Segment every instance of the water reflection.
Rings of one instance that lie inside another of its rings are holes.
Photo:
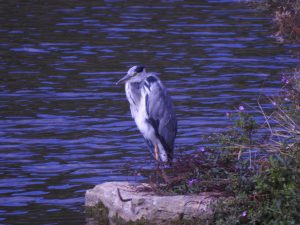
[[[0,202],[0,223],[7,224],[25,223],[30,224],[63,224],[67,221],[73,224],[84,224],[83,206],[84,190],[107,180],[136,180],[144,178],[132,175],[121,166],[132,161],[138,168],[151,161],[141,137],[131,119],[123,88],[115,86],[115,82],[124,75],[129,66],[140,63],[146,65],[149,71],[158,72],[173,97],[179,121],[177,148],[189,150],[205,144],[206,140],[200,139],[201,135],[222,130],[227,124],[225,113],[244,101],[253,105],[260,94],[272,95],[278,90],[280,72],[293,65],[296,61],[289,56],[289,51],[300,46],[277,44],[270,36],[270,19],[236,1],[165,1],[158,2],[78,1],[25,2],[16,0],[0,4],[2,8],[0,46],[2,55],[0,63]]]

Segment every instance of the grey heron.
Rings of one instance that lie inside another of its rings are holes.
[[[134,66],[129,69],[126,75],[115,84],[125,83],[125,89],[127,100],[129,101],[131,114],[138,128],[142,134],[151,153],[157,161],[168,162],[169,164],[172,160],[173,156],[174,143],[177,131],[177,122],[174,107],[165,87],[157,76],[152,73],[147,73],[145,68],[142,66]]]

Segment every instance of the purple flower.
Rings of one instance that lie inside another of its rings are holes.
[[[226,118],[227,116],[228,118],[232,115],[228,112],[226,112],[225,116],[226,114]]]
[[[247,216],[247,211],[243,211],[242,215],[243,217]]]
[[[205,151],[205,147],[200,147],[199,150],[200,152],[204,152]]]
[[[288,77],[284,75],[285,76],[282,76],[281,82],[285,84],[288,84],[289,82],[289,81]]]
[[[238,111],[244,111],[245,110],[244,106],[240,105],[238,109],[240,110]]]
[[[197,182],[198,182],[198,179],[192,179],[188,181],[188,186],[190,186],[190,187]]]
[[[276,106],[278,104],[274,101],[271,102],[273,106]]]

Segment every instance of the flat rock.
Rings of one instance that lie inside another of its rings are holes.
[[[212,210],[211,205],[220,195],[220,193],[216,193],[208,192],[195,195],[183,195],[161,196],[157,195],[150,189],[148,184],[137,184],[126,182],[107,182],[95,186],[94,188],[86,191],[85,200],[85,205],[89,208],[95,207],[97,211],[100,204],[107,209],[107,215],[111,224],[117,224],[113,218],[117,218],[127,222],[130,221],[150,221],[149,224],[170,224],[171,221],[178,220],[190,220],[196,218],[204,221],[209,220],[212,216]]]

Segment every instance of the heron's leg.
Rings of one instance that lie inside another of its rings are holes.
[[[156,174],[155,172],[156,176],[156,185],[158,188],[159,184],[159,172],[160,168],[158,167],[160,167],[159,162],[159,151],[158,146],[156,143],[154,148],[156,163]]]
[[[155,158],[158,162],[159,158],[159,153],[158,146],[159,145],[155,144]]]

